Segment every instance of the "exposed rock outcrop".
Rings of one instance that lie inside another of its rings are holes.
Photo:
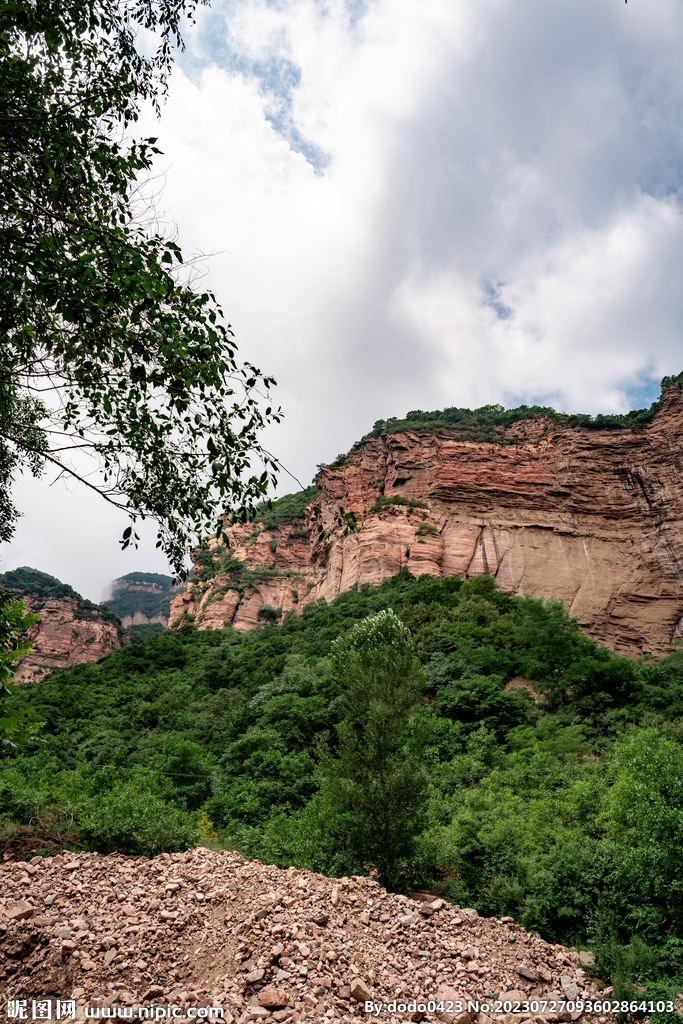
[[[16,668],[14,682],[27,683],[41,678],[53,670],[67,668],[79,663],[95,660],[123,646],[124,638],[120,622],[117,617],[106,609],[85,600],[69,586],[46,574],[33,570],[24,568],[1,575],[0,588],[15,592],[24,602],[26,611],[38,614],[40,621],[29,629],[28,636],[34,643],[32,650],[20,660]]]
[[[84,616],[77,599],[72,598],[50,599],[44,601],[25,595],[24,600],[27,611],[34,611],[40,616],[40,622],[29,630],[29,638],[35,642],[32,649],[19,663],[13,680],[18,683],[27,683],[41,678],[53,670],[67,668],[83,662],[92,661],[122,647],[121,635],[116,623],[104,618],[102,612],[96,611]]]
[[[517,423],[494,442],[464,440],[453,431],[388,433],[364,439],[337,468],[323,467],[317,477],[319,517],[311,505],[305,522],[266,528],[238,527],[229,531],[234,548],[231,554],[214,543],[212,573],[204,572],[173,602],[170,623],[189,616],[200,628],[232,626],[243,631],[264,618],[296,610],[321,597],[329,601],[355,585],[376,584],[406,566],[415,575],[466,577],[488,573],[509,593],[559,598],[589,636],[617,651],[631,655],[667,653],[683,628],[683,385],[677,383],[663,389],[661,403],[654,417],[641,429],[592,429],[536,419]],[[347,533],[334,516],[340,506],[355,514],[360,528]],[[318,521],[326,531],[320,539]]]

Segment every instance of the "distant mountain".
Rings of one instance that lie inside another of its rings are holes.
[[[566,416],[548,408],[488,406],[474,411],[453,408],[431,413],[415,410],[402,419],[382,420],[344,456],[320,468],[314,488],[270,502],[250,524],[227,527],[229,545],[217,541],[194,552],[195,578],[173,599],[170,625],[192,623],[198,628],[249,630],[300,613],[317,601],[331,601],[347,590],[378,585],[404,568],[416,578],[491,575],[508,594],[560,599],[585,632],[597,642],[630,656],[667,654],[683,634],[683,376],[665,377],[660,398],[650,408],[618,416]]]
[[[170,601],[175,592],[174,582],[171,576],[154,573],[132,572],[114,580],[105,593],[104,600],[107,607],[121,619],[122,624],[126,627],[160,622],[163,627],[167,625],[170,612]]]

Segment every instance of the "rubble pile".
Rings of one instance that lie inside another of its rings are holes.
[[[387,1004],[461,999],[472,1002],[597,999],[597,987],[585,971],[591,954],[576,954],[526,932],[510,918],[487,919],[426,895],[405,896],[387,893],[372,878],[360,877],[332,879],[294,868],[283,870],[233,854],[200,848],[150,859],[70,853],[0,864],[0,987],[3,1001],[24,998],[75,999],[79,1019],[87,1007],[122,1007],[164,1002],[181,1008],[221,1006],[228,1024],[270,1018],[277,1022],[364,1018],[366,1000]],[[574,1012],[507,1014],[507,1020],[577,1020],[582,1014]],[[461,1024],[476,1018],[476,1013],[441,1017]],[[394,1014],[399,1018],[424,1016],[408,1010]],[[603,1022],[614,1018],[605,1014],[591,1018]]]

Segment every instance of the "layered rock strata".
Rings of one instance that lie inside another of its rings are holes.
[[[196,1018],[201,1007],[219,1007],[227,1024],[272,1018],[278,1024],[366,1018],[365,1000],[383,1004],[380,1019],[422,1020],[430,1000],[443,1024],[486,1024],[489,1019],[507,1024],[524,1018],[538,1023],[579,1020],[585,1002],[608,999],[584,968],[593,958],[546,942],[515,924],[512,918],[486,919],[428,895],[404,896],[388,893],[369,877],[332,879],[293,867],[283,870],[230,853],[199,849],[150,859],[68,853],[0,866],[0,973],[4,997],[62,1001],[73,999],[76,1020],[104,1016],[138,1016],[137,1006],[172,1006],[174,1016]],[[495,1013],[496,1002],[535,1008],[525,1014]],[[616,1020],[608,1009],[599,1020]]]
[[[683,628],[683,385],[664,387],[661,404],[653,419],[642,429],[599,430],[534,420],[514,424],[497,443],[465,440],[453,433],[404,432],[367,438],[353,449],[339,468],[322,467],[317,477],[319,518],[310,507],[307,522],[261,530],[245,527],[231,529],[234,557],[252,571],[253,581],[236,589],[230,572],[191,586],[173,601],[170,623],[189,616],[201,629],[231,624],[240,630],[255,626],[267,605],[283,614],[324,597],[328,601],[356,585],[377,584],[406,566],[414,575],[469,577],[489,573],[507,593],[559,599],[588,635],[617,651],[634,656],[648,652],[657,658],[668,652]],[[334,516],[340,506],[355,514],[360,528],[347,534]],[[326,533],[320,539],[318,522]]]
[[[64,669],[83,662],[96,660],[104,655],[121,648],[121,635],[116,623],[107,619],[96,609],[83,612],[78,599],[70,597],[39,599],[29,595],[20,595],[28,612],[34,612],[40,616],[40,622],[29,629],[28,636],[34,643],[32,650],[20,660],[16,669],[14,681],[18,683],[28,683],[39,679],[55,669]]]

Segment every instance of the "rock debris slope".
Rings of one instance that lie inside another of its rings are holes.
[[[587,429],[539,419],[517,422],[496,441],[469,441],[446,429],[433,433],[406,430],[363,439],[338,466],[322,468],[317,477],[317,500],[327,535],[321,542],[311,506],[308,521],[268,528],[236,527],[230,531],[234,557],[251,570],[252,584],[237,586],[229,571],[203,584],[194,582],[172,602],[171,623],[188,616],[199,627],[252,629],[262,606],[299,612],[307,603],[323,597],[328,601],[356,585],[377,584],[406,566],[415,576],[492,575],[506,593],[559,598],[589,636],[631,657],[646,652],[661,657],[683,630],[683,385],[664,387],[660,407],[650,422],[640,429]],[[340,505],[354,514],[361,528],[345,535],[334,515]]]
[[[84,1019],[85,1007],[127,1007],[156,1003],[223,1007],[228,1024],[270,1018],[277,1022],[349,1020],[363,1018],[365,999],[381,1002],[438,999],[520,999],[589,999],[597,995],[595,984],[578,965],[577,955],[526,932],[509,919],[484,919],[446,903],[389,894],[371,879],[360,877],[333,879],[292,868],[282,870],[231,854],[199,848],[180,854],[162,855],[152,860],[92,854],[68,854],[0,865],[0,954],[4,1012],[7,999],[46,997],[77,1000],[77,1016]],[[557,1014],[535,1015],[536,1020],[577,1020],[580,1014]],[[441,1018],[467,1024],[477,1014]],[[506,1024],[523,1019],[519,1014],[506,1017]]]

